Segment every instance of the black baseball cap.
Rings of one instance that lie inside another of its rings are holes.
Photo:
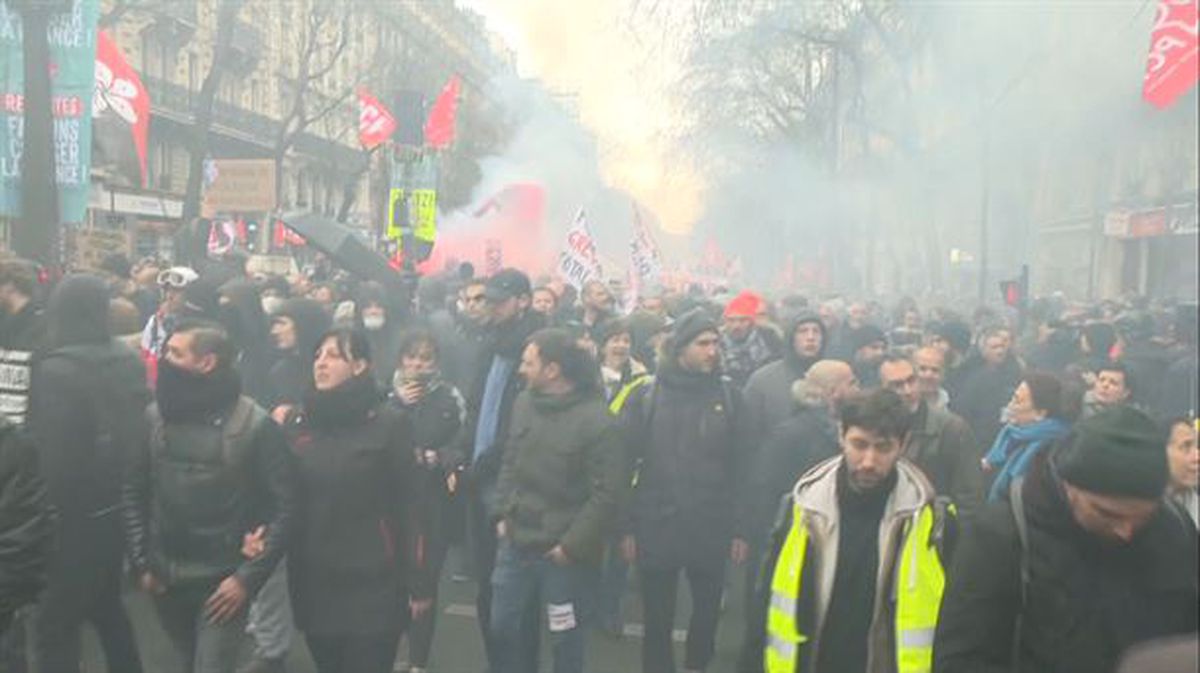
[[[506,268],[499,271],[487,279],[485,287],[486,298],[490,301],[504,301],[511,298],[531,294],[531,283],[527,275],[515,268]]]

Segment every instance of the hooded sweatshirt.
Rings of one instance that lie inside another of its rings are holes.
[[[84,529],[105,513],[114,511],[118,500],[124,451],[140,442],[144,433],[144,411],[149,400],[143,367],[136,352],[110,337],[108,321],[108,292],[105,283],[94,275],[71,275],[62,282],[51,297],[47,312],[48,338],[44,354],[34,366],[28,428],[39,449],[50,500],[61,513],[64,531],[76,525]],[[68,545],[81,539],[74,536],[63,536],[62,543]]]
[[[290,299],[285,304],[275,316],[291,318],[295,326],[296,336],[296,348],[284,353],[271,369],[269,375],[271,390],[266,407],[271,408],[284,404],[299,405],[312,385],[312,367],[313,357],[322,335],[330,329],[331,319],[318,302],[308,299]]]
[[[788,327],[784,341],[784,355],[782,359],[764,366],[751,376],[745,387],[744,396],[750,428],[757,434],[748,445],[755,451],[771,432],[781,423],[795,413],[797,406],[792,396],[792,385],[803,377],[814,363],[822,359],[828,345],[828,335],[818,316],[812,313],[799,315]],[[816,324],[821,332],[821,347],[815,357],[805,358],[795,353],[794,342],[795,335],[800,326],[807,323]]]

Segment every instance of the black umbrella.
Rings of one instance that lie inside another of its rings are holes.
[[[293,212],[285,214],[280,218],[287,227],[304,237],[309,245],[326,254],[333,263],[351,273],[368,280],[376,281],[387,287],[401,288],[405,285],[403,276],[391,266],[384,257],[372,249],[355,232],[331,218],[317,213],[307,212]]]

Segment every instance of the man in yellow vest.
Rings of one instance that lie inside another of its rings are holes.
[[[877,390],[845,399],[839,406],[841,455],[821,463],[802,476],[783,502],[760,579],[755,607],[751,608],[747,637],[739,670],[743,673],[927,673],[931,670],[933,637],[944,583],[942,552],[953,531],[952,507],[936,496],[924,473],[901,456],[912,418],[901,398],[890,390]]]

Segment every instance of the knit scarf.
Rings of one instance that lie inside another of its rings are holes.
[[[1047,418],[1029,425],[1018,426],[1010,423],[1003,428],[985,457],[985,462],[999,471],[989,493],[989,500],[998,500],[1006,497],[1012,480],[1024,475],[1035,456],[1046,446],[1058,439],[1067,435],[1070,429],[1070,424],[1056,418]]]

